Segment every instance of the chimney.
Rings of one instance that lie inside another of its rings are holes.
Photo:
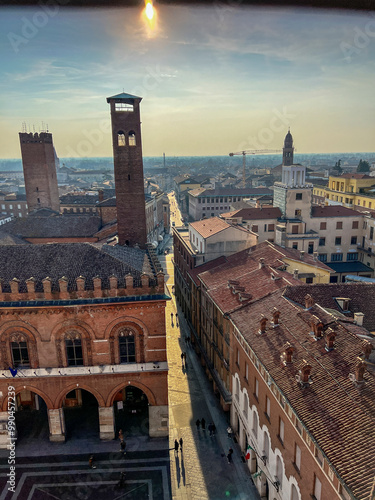
[[[284,361],[283,361],[285,365],[288,364],[292,363],[292,359],[294,351],[294,347],[288,342],[284,345],[284,350],[283,355],[282,357]]]
[[[260,321],[260,325],[259,334],[262,334],[266,332],[266,326],[268,319],[263,315],[262,314]]]
[[[260,258],[259,261],[259,269],[263,268],[265,267],[264,258]]]
[[[303,260],[304,260],[304,256],[305,252],[304,251],[300,251],[300,259]]]
[[[367,365],[365,361],[358,357],[357,360],[357,362],[355,366],[355,382],[360,383],[364,383],[364,374],[366,370]]]
[[[363,324],[364,314],[361,312],[358,312],[354,313],[354,322],[359,326],[363,326]]]
[[[294,269],[293,273],[293,277],[294,279],[298,279],[298,269]]]
[[[112,274],[109,278],[110,287],[109,294],[112,297],[117,296],[118,282],[118,280],[116,276]]]
[[[273,321],[273,327],[275,327],[279,325],[279,322],[280,312],[275,306],[272,313],[273,317],[272,323]]]
[[[305,297],[305,309],[310,309],[315,303],[315,302],[311,295],[309,294],[308,293]]]
[[[303,360],[303,364],[300,370],[299,371],[300,379],[300,383],[304,386],[305,386],[309,385],[310,381],[311,365],[308,364],[306,360]]]
[[[362,343],[362,351],[366,360],[368,360],[371,354],[372,350],[372,345],[369,341],[365,340]]]
[[[318,260],[318,252],[313,252],[313,260],[316,261]]]
[[[336,333],[330,328],[328,328],[327,331],[325,338],[325,344],[326,342],[325,348],[328,353],[334,349],[334,342],[336,337]]]
[[[101,188],[98,192],[99,203],[103,201],[104,201],[104,193],[102,189]]]

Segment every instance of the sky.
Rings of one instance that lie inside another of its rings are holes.
[[[20,158],[19,134],[24,122],[28,131],[50,130],[59,157],[87,157],[112,156],[109,107],[106,98],[124,91],[141,97],[142,140],[144,156],[178,156],[223,155],[243,150],[280,149],[289,126],[298,153],[375,152],[375,13],[266,7],[256,8],[242,5],[240,0],[224,0],[204,6],[162,6],[154,2],[157,13],[151,27],[140,8],[73,9],[61,6],[66,0],[51,2],[40,2],[39,7],[2,7],[0,13],[0,129],[1,137],[0,158]]]

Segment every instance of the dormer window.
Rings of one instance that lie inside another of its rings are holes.
[[[336,301],[339,306],[342,310],[343,311],[349,311],[349,303],[351,299],[349,298],[335,298]]]

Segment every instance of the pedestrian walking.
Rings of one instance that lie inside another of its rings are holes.
[[[212,423],[212,432],[214,436],[216,432],[216,427],[214,423]]]
[[[204,418],[202,418],[201,421],[202,430],[205,431],[205,423],[206,423]]]
[[[176,438],[174,444],[175,455],[178,454],[179,444],[179,443]]]
[[[211,422],[208,426],[209,434],[211,437],[212,435],[212,424]]]
[[[119,482],[117,486],[120,488],[123,488],[124,487],[125,479],[125,473],[123,472],[120,473],[120,478]]]
[[[120,443],[120,450],[123,454],[124,456],[126,453],[126,443],[123,439]]]
[[[200,425],[201,423],[199,419],[197,419],[196,421],[196,425],[198,432],[200,429]]]
[[[232,460],[233,449],[231,448],[230,447],[227,455],[228,462],[229,464],[233,461]]]
[[[172,328],[174,325],[173,320],[173,316],[174,316],[172,311],[171,316],[171,324]]]
[[[233,432],[230,426],[228,426],[227,430],[227,434],[228,436],[226,437],[231,438],[232,436],[232,432]]]
[[[184,354],[185,353],[181,352],[181,358],[182,366],[184,363]]]
[[[96,466],[94,464],[94,457],[92,454],[89,459],[89,467],[92,469],[96,469]]]
[[[179,325],[178,320],[178,315],[177,311],[175,315],[176,321],[176,327],[180,326]]]
[[[120,442],[124,440],[124,438],[122,429],[120,429],[119,432],[118,436],[120,441]]]
[[[183,445],[183,439],[182,436],[179,440],[179,443],[181,451],[182,453]]]

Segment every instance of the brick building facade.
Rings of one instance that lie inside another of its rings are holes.
[[[0,326],[1,360],[1,421],[7,421],[8,386],[15,387],[18,415],[27,411],[39,411],[43,405],[47,409],[50,441],[63,441],[66,437],[65,412],[67,407],[84,405],[85,395],[91,394],[96,402],[95,416],[98,420],[98,434],[101,439],[112,439],[119,426],[126,426],[127,409],[134,408],[142,414],[151,437],[168,435],[168,404],[165,326],[165,308],[167,297],[164,293],[164,276],[149,264],[150,260],[146,251],[136,249],[107,247],[100,250],[88,244],[52,244],[34,246],[0,247],[2,284],[0,296],[1,321]],[[7,430],[0,434],[0,446],[5,447],[7,443]],[[20,372],[12,377],[9,366]]]

